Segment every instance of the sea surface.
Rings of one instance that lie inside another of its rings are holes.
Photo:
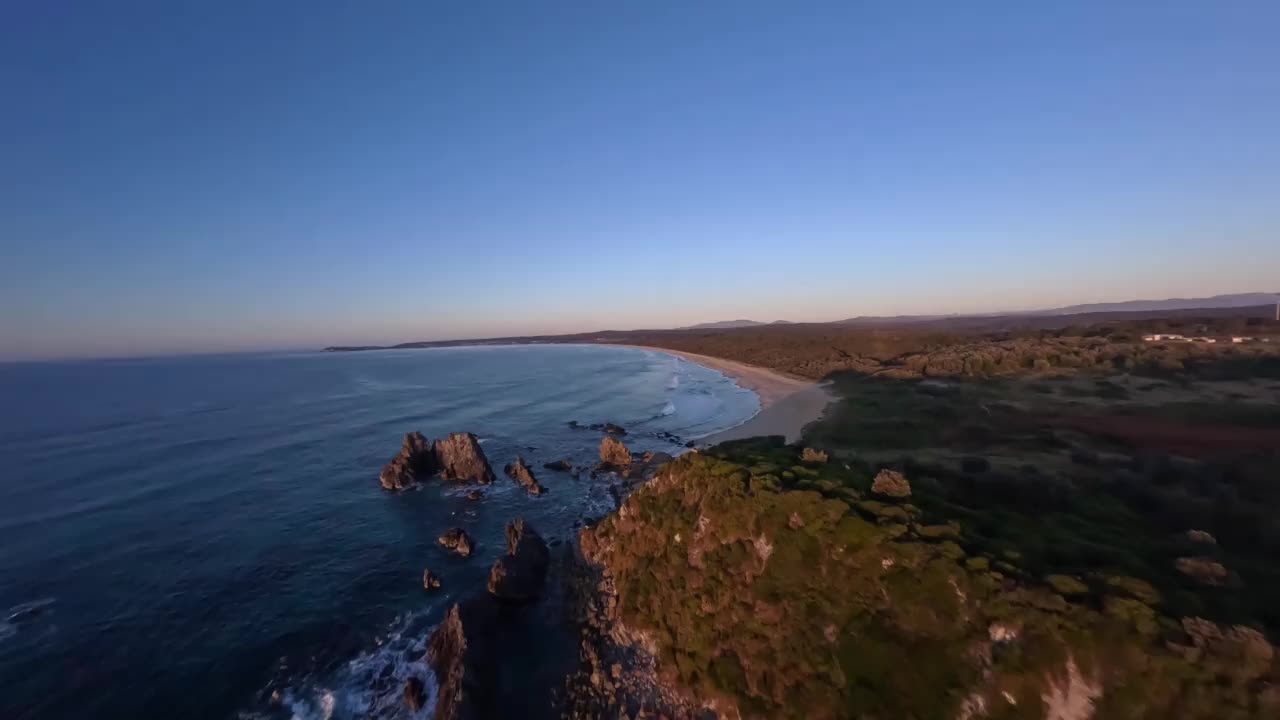
[[[606,481],[543,470],[542,462],[594,463],[601,433],[569,427],[567,422],[623,424],[632,450],[680,451],[662,432],[692,439],[742,423],[760,409],[757,397],[717,372],[659,352],[615,347],[557,345],[453,348],[347,353],[260,354],[0,365],[0,717],[6,720],[184,718],[412,718],[401,701],[404,680],[414,674],[436,687],[422,660],[425,637],[452,602],[483,589],[489,566],[504,550],[503,525],[518,515],[532,522],[560,556],[582,522],[613,509]],[[550,692],[572,666],[578,640],[568,632],[558,586],[552,580],[543,601],[518,613],[507,632],[500,694],[511,717],[548,717]],[[454,430],[476,432],[499,478],[481,502],[468,502],[463,488],[432,481],[420,489],[394,495],[381,490],[376,476],[411,429],[436,438]],[[439,549],[435,538],[448,527],[463,526],[479,543],[475,556],[464,560]],[[549,491],[533,498],[501,472],[520,452]],[[444,589],[427,594],[421,580],[424,567],[444,577]]]

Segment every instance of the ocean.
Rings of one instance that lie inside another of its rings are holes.
[[[0,716],[9,720],[181,718],[412,718],[402,702],[403,681],[412,674],[435,686],[422,660],[426,634],[455,600],[483,590],[489,567],[504,550],[503,526],[522,515],[558,550],[583,523],[613,509],[605,481],[541,469],[550,460],[594,463],[601,433],[568,426],[569,421],[622,424],[631,450],[677,452],[683,448],[661,433],[692,439],[740,424],[759,410],[758,398],[722,374],[657,351],[603,346],[544,345],[467,347],[347,353],[279,353],[0,365]],[[500,691],[514,717],[549,717],[550,692],[572,666],[578,639],[568,632],[554,580],[543,599],[515,619]],[[382,490],[376,476],[411,429],[436,438],[456,430],[476,433],[499,479],[478,503],[464,499],[466,488],[435,481],[397,495]],[[518,452],[532,465],[548,494],[532,497],[501,472]],[[436,537],[451,526],[464,526],[479,544],[471,559],[458,558],[437,547]],[[443,577],[444,588],[430,594],[421,587],[424,567]]]

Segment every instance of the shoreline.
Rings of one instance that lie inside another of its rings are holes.
[[[741,387],[753,391],[759,397],[761,410],[742,424],[709,435],[694,439],[700,448],[726,441],[766,435],[783,435],[788,443],[798,442],[805,426],[822,418],[828,406],[837,399],[827,383],[794,378],[772,370],[735,361],[678,350],[650,346],[610,343],[609,345],[662,352],[722,373]]]

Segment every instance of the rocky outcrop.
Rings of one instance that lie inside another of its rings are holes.
[[[431,572],[430,569],[424,569],[423,574],[423,588],[429,591],[437,589],[441,587],[441,582],[440,578]]]
[[[532,471],[518,454],[514,463],[505,466],[504,472],[527,490],[530,494],[539,495],[544,493],[545,489],[538,482]]]
[[[460,528],[452,528],[440,536],[438,540],[439,544],[447,549],[452,550],[463,557],[469,557],[474,549],[473,541],[466,531]]]
[[[801,456],[801,463],[822,464],[828,462],[829,458],[828,454],[824,451],[819,450],[807,447],[803,449]]]
[[[1191,529],[1186,532],[1186,536],[1189,541],[1196,543],[1200,543],[1210,545],[1217,545],[1216,540],[1214,536],[1208,532],[1195,529]]]
[[[481,595],[453,606],[428,640],[427,662],[436,675],[439,688],[433,716],[436,720],[478,720],[497,716],[493,705],[497,676],[496,604],[491,597]]]
[[[543,538],[524,520],[518,518],[506,526],[507,554],[499,558],[492,567],[487,590],[495,597],[508,602],[526,602],[536,599],[541,592],[546,576],[549,563],[549,550]]]
[[[494,474],[476,436],[470,433],[451,433],[448,437],[437,441],[435,445],[435,458],[441,474],[444,479],[455,482],[472,482],[486,484],[492,483],[495,478]]]
[[[631,453],[622,442],[613,437],[605,437],[601,443],[599,453],[601,464],[607,468],[615,469],[629,467],[632,461]]]
[[[421,679],[415,676],[411,676],[406,682],[403,695],[405,704],[411,712],[417,712],[422,709],[426,701],[425,686]]]
[[[873,482],[871,489],[873,493],[898,498],[908,497],[912,494],[909,482],[901,473],[886,468],[879,472]]]
[[[428,477],[438,471],[432,442],[417,431],[406,434],[400,452],[390,461],[384,467],[380,475],[380,482],[386,490],[402,490]]]
[[[1211,586],[1218,586],[1223,584],[1227,578],[1229,573],[1223,565],[1211,559],[1202,557],[1183,557],[1177,559],[1175,566],[1177,570],[1203,584]]]
[[[568,472],[572,471],[574,466],[568,460],[559,460],[543,464],[544,469],[561,472]]]

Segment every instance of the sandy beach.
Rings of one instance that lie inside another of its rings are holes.
[[[829,404],[837,399],[826,384],[789,376],[770,370],[730,360],[666,348],[645,346],[626,346],[666,353],[723,373],[739,385],[756,393],[760,397],[761,411],[743,424],[727,430],[697,439],[699,446],[706,446],[725,441],[765,435],[784,435],[789,443],[798,441],[805,426],[821,417]]]

